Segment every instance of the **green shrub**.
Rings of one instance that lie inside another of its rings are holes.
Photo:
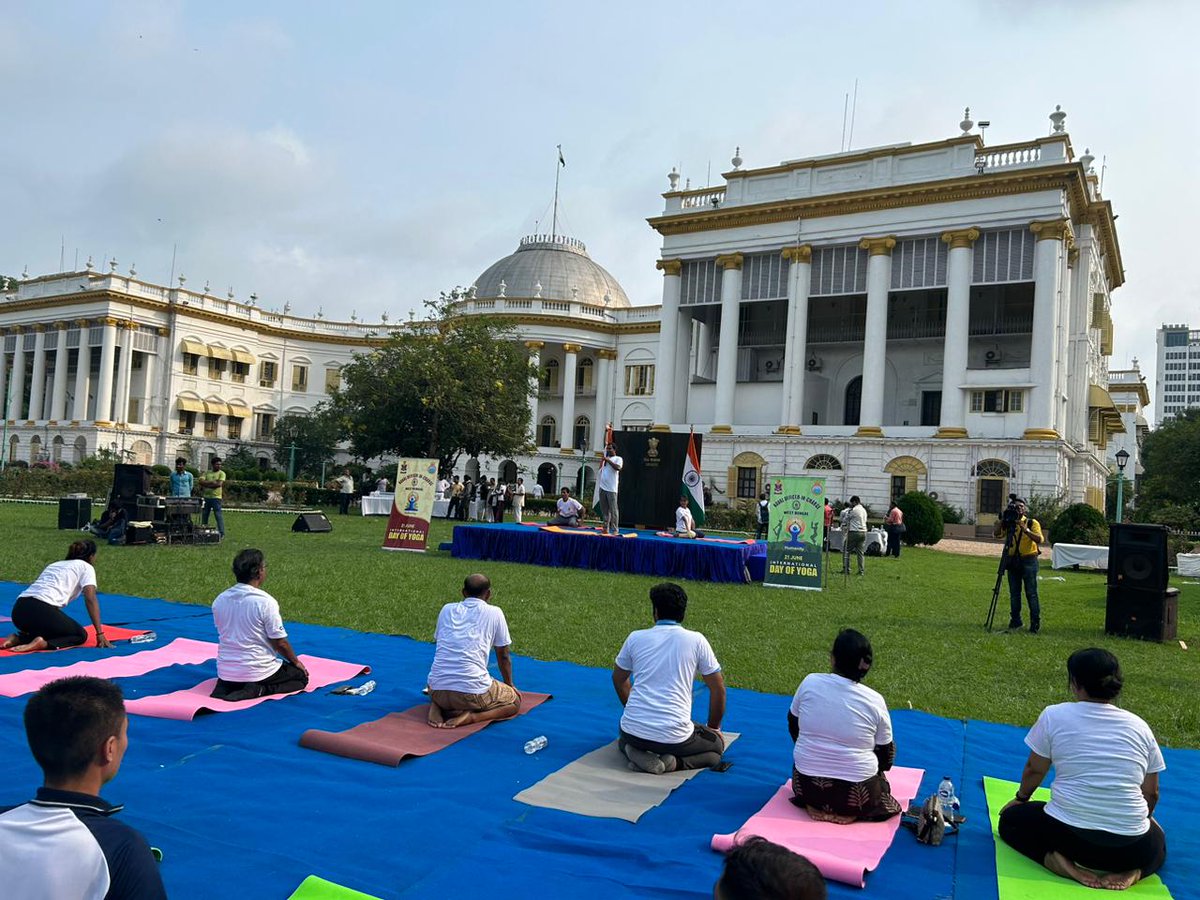
[[[753,506],[740,507],[734,506],[715,506],[706,510],[704,528],[713,530],[743,532],[754,532],[757,527],[757,509]]]
[[[937,543],[942,539],[944,532],[944,524],[939,504],[925,493],[917,491],[904,494],[897,502],[902,512],[906,530],[903,536],[904,542],[910,546],[917,544],[932,545]]]
[[[1050,527],[1050,543],[1061,543],[1108,546],[1108,523],[1103,514],[1090,505],[1083,503],[1077,503],[1066,507],[1053,521]]]
[[[1027,511],[1028,516],[1035,519],[1045,527],[1054,522],[1068,506],[1066,490],[1053,494],[1041,494],[1033,491],[1026,497]]]
[[[938,499],[937,504],[942,514],[943,524],[963,524],[964,514],[963,510]]]
[[[156,476],[165,476],[169,478],[173,470],[168,466],[160,464],[157,464],[151,467],[152,474]]]

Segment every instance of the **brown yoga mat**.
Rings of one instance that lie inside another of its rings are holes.
[[[486,728],[489,722],[476,723],[455,728],[434,728],[427,724],[429,704],[425,703],[401,712],[389,714],[379,719],[361,724],[343,732],[330,732],[313,729],[307,731],[299,738],[301,746],[345,757],[395,767],[406,758],[432,754]],[[518,716],[523,715],[549,699],[553,695],[522,691],[522,705]]]

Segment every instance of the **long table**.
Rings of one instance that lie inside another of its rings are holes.
[[[636,537],[604,536],[590,529],[567,530],[563,532],[548,531],[537,525],[504,524],[457,525],[453,532],[452,555],[458,558],[485,559],[560,567],[571,567],[718,582],[747,582],[752,569],[757,575],[763,568],[756,557],[765,557],[765,542],[727,542],[661,537],[650,531],[625,532]]]
[[[1109,548],[1105,546],[1081,545],[1061,543],[1055,543],[1052,548],[1052,568],[1057,569],[1073,567],[1102,570],[1108,570]]]

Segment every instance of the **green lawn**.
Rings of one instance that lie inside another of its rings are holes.
[[[1030,725],[1044,705],[1066,699],[1065,659],[1075,649],[1093,645],[1111,648],[1121,659],[1128,681],[1122,704],[1145,718],[1165,745],[1200,747],[1200,648],[1108,638],[1103,633],[1105,593],[1103,574],[1042,569],[1043,577],[1065,577],[1065,582],[1042,581],[1043,634],[989,634],[982,628],[995,579],[996,560],[905,547],[901,560],[868,558],[865,578],[833,576],[823,593],[685,582],[691,601],[686,624],[707,634],[732,686],[790,695],[806,673],[827,668],[829,646],[839,627],[857,627],[873,640],[877,662],[869,680],[894,708],[915,707],[938,715]],[[390,553],[380,550],[385,520],[331,515],[332,534],[292,534],[290,515],[226,511],[227,539],[223,546],[101,548],[98,564],[101,591],[206,604],[232,581],[229,564],[237,550],[254,545],[265,551],[269,567],[267,589],[279,599],[286,619],[430,639],[441,604],[458,597],[463,576],[480,568],[494,581],[494,601],[505,609],[518,653],[608,668],[627,632],[650,622],[647,592],[656,579],[585,571],[453,560],[448,553]],[[56,506],[0,503],[0,579],[31,581],[49,561],[61,558],[74,534],[56,531]],[[1200,587],[1175,580],[1180,588],[1180,637],[1189,642],[1200,633]],[[430,545],[450,539],[450,525],[435,521]],[[1004,587],[996,620],[1001,626],[1007,621],[1007,593]],[[300,647],[301,652],[321,653],[320,647]]]

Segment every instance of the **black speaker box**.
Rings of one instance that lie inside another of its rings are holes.
[[[1169,588],[1164,591],[1146,591],[1115,586],[1109,586],[1107,596],[1105,623],[1105,632],[1112,635],[1130,637],[1161,642],[1177,639],[1178,588]]]
[[[332,525],[323,513],[318,512],[314,513],[300,513],[292,526],[292,532],[319,533],[332,532]]]
[[[111,498],[120,500],[123,504],[132,503],[135,507],[139,496],[150,494],[150,486],[151,472],[149,468],[141,465],[117,464],[114,470],[114,480]]]
[[[1166,590],[1168,582],[1168,550],[1167,543],[1168,531],[1166,526],[1138,524],[1111,524],[1110,528],[1109,555],[1107,582],[1109,586],[1147,591],[1161,595]]]
[[[87,498],[60,498],[58,514],[58,529],[78,530],[90,523],[91,519],[91,501]]]
[[[140,522],[136,523],[130,523],[127,527],[125,535],[125,544],[131,546],[148,544],[155,542],[153,524],[146,522]]]

